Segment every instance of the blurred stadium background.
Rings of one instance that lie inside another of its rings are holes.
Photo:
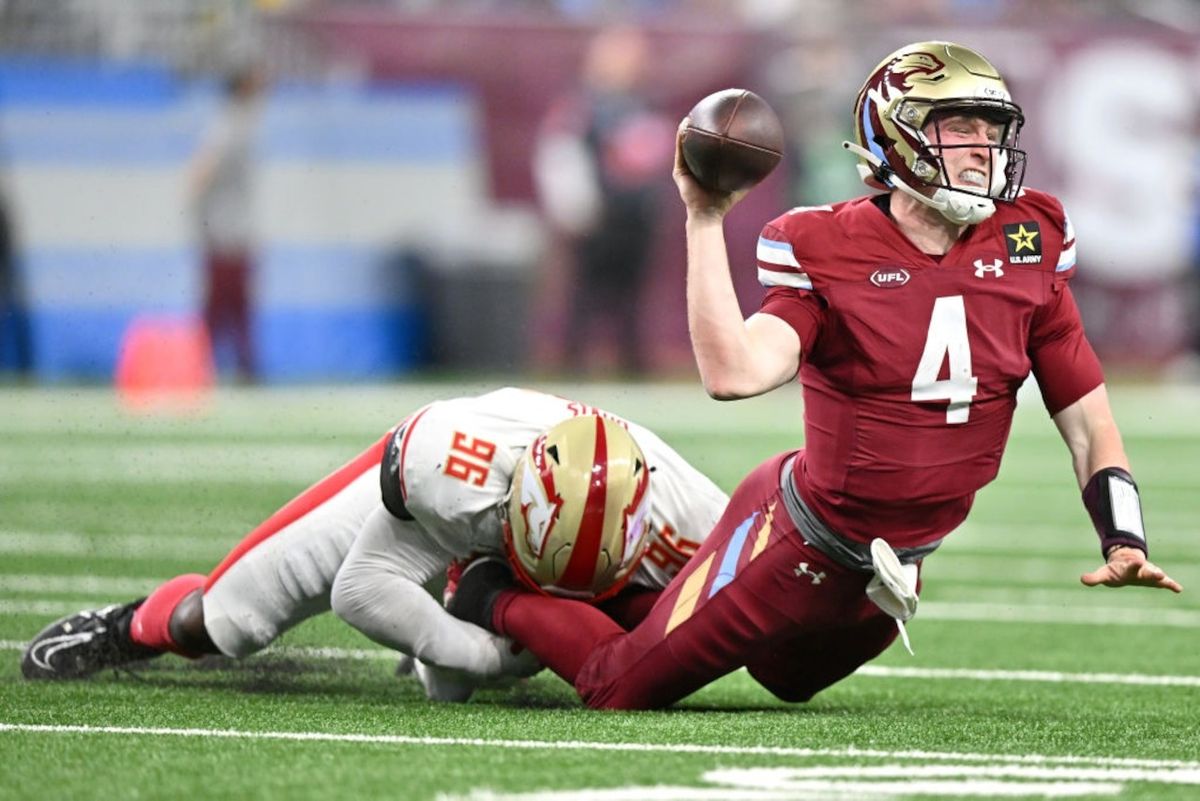
[[[1022,142],[1031,154],[1027,183],[1060,194],[1079,232],[1081,269],[1077,287],[1090,333],[1110,368],[1149,378],[1194,376],[1194,304],[1198,221],[1196,184],[1200,9],[1186,0],[1124,1],[942,0],[859,2],[759,0],[359,0],[157,0],[151,4],[93,0],[0,0],[0,191],[10,222],[15,265],[0,329],[0,375],[37,382],[109,381],[131,321],[194,316],[201,302],[200,258],[185,204],[185,167],[218,103],[220,78],[232,62],[251,57],[268,67],[271,84],[255,147],[259,176],[254,213],[260,231],[254,331],[263,382],[390,380],[425,371],[542,374],[560,369],[571,264],[535,200],[530,143],[552,99],[576,83],[587,42],[600,27],[622,21],[644,27],[653,45],[647,93],[661,112],[676,120],[702,95],[734,84],[754,88],[778,107],[790,138],[784,166],[736,212],[728,227],[739,291],[747,311],[758,304],[751,245],[761,223],[789,205],[844,198],[860,192],[850,160],[837,145],[849,133],[849,104],[866,69],[897,45],[922,38],[949,38],[980,48],[1004,69],[1029,120]],[[664,171],[653,269],[640,303],[640,336],[656,375],[691,375],[682,289],[681,209]]]
[[[1200,449],[1196,298],[1200,235],[1200,4],[1176,0],[0,0],[0,199],[13,245],[0,285],[0,730],[0,797],[163,798],[377,796],[444,799],[1048,797],[1110,795],[1155,801],[1196,798],[1200,607],[1195,537]],[[140,595],[177,572],[204,569],[286,499],[363,447],[400,416],[431,399],[521,382],[583,399],[649,424],[728,491],[754,463],[802,436],[796,391],[725,405],[708,401],[695,378],[684,312],[682,210],[664,169],[651,271],[637,304],[648,373],[633,381],[602,336],[585,371],[564,348],[576,272],[534,189],[532,142],[553,100],[578,84],[589,41],[612,24],[639,25],[653,43],[646,93],[667,120],[679,119],[703,94],[738,84],[759,91],[780,111],[790,141],[783,165],[734,212],[727,225],[737,289],[747,313],[759,303],[752,249],[761,224],[784,209],[860,193],[851,159],[840,148],[859,81],[882,55],[911,40],[945,38],[980,48],[1004,70],[1027,116],[1028,183],[1062,196],[1080,237],[1077,297],[1114,385],[1114,406],[1145,495],[1155,557],[1189,589],[1183,596],[1085,590],[1074,577],[1095,565],[1094,541],[1059,438],[1033,395],[1025,393],[1001,476],[928,569],[912,659],[896,648],[802,708],[776,702],[740,671],[695,695],[670,714],[588,714],[564,683],[544,674],[516,691],[483,691],[469,706],[428,705],[416,684],[393,676],[393,658],[326,614],[294,630],[270,653],[244,662],[161,659],[137,675],[49,685],[21,681],[16,658],[32,633],[58,614]],[[225,387],[209,395],[204,369],[171,373],[171,363],[197,359],[195,331],[203,299],[203,267],[185,192],[187,166],[220,105],[222,77],[251,58],[271,76],[256,144],[258,242],[254,323],[259,387],[230,386],[229,353],[217,350]],[[202,415],[129,415],[110,387],[140,340],[149,378],[190,386]],[[748,784],[714,787],[713,767],[753,772]],[[808,785],[769,773],[803,768]]]

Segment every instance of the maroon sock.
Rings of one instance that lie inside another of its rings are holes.
[[[151,593],[134,614],[130,629],[131,639],[140,645],[189,657],[200,656],[183,649],[175,642],[170,633],[170,622],[172,614],[183,598],[193,591],[202,588],[207,577],[200,574],[187,574],[171,579]]]
[[[500,595],[493,610],[493,626],[500,633],[511,638],[530,650],[542,663],[568,682],[574,684],[576,675],[591,652],[600,642],[623,632],[619,625],[597,608],[584,602],[548,596],[521,590],[509,590]]]

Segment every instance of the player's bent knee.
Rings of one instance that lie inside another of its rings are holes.
[[[362,604],[358,594],[355,589],[353,580],[346,580],[343,572],[339,571],[334,580],[331,590],[330,600],[331,610],[336,617],[353,626]]]

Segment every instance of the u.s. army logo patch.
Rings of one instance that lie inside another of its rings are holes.
[[[1039,223],[1031,221],[1002,226],[1007,250],[1009,264],[1039,264],[1042,260],[1042,244]]]

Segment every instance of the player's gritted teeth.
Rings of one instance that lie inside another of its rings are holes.
[[[987,177],[982,171],[972,168],[960,171],[955,182],[957,185],[966,186],[974,188],[986,188],[987,184]]]

